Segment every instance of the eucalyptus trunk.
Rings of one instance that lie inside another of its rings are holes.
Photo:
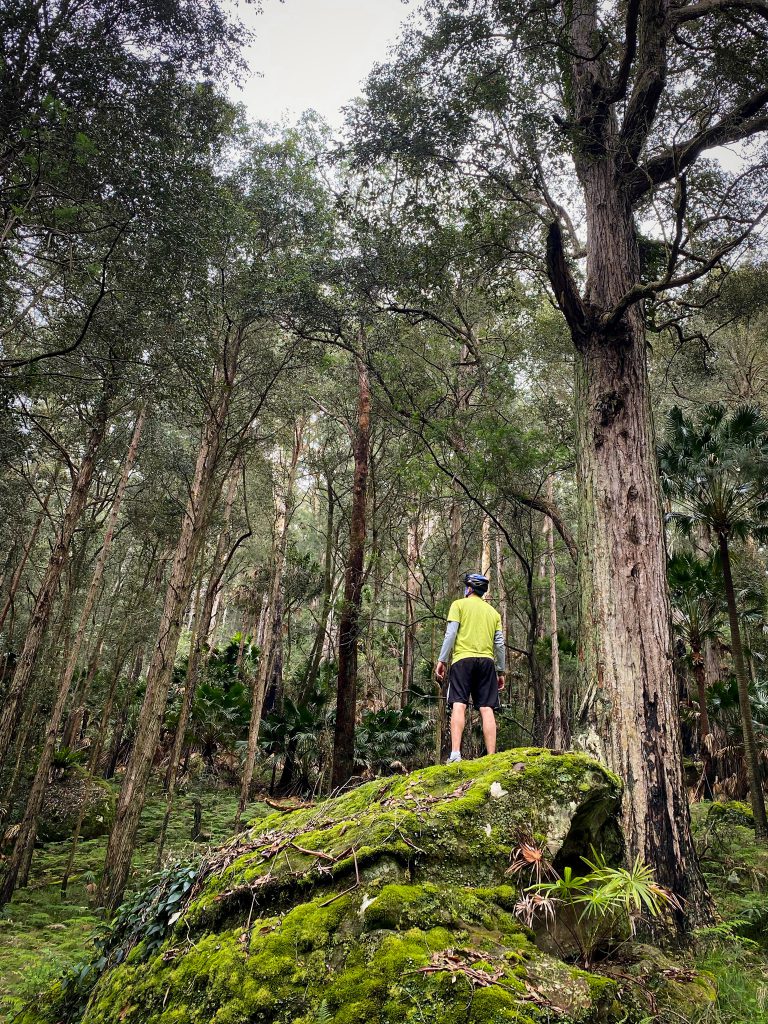
[[[139,821],[161,730],[183,617],[190,597],[194,567],[210,511],[215,472],[221,454],[224,431],[228,413],[234,370],[230,370],[221,383],[219,393],[209,406],[171,570],[162,613],[147,675],[146,691],[137,723],[135,738],[123,778],[117,805],[114,824],[109,837],[99,895],[108,912],[114,911],[122,899],[129,873]],[[233,344],[228,358],[236,365],[238,345]]]
[[[293,509],[294,489],[298,464],[302,448],[304,424],[303,420],[297,422],[294,429],[294,439],[290,460],[277,502],[273,541],[272,576],[269,591],[264,598],[259,629],[259,664],[252,688],[252,699],[246,755],[235,822],[238,827],[250,797],[258,747],[258,740],[266,693],[272,670],[276,651],[274,629],[276,621],[281,622],[279,610],[282,606],[283,579],[290,522]]]
[[[731,565],[728,538],[721,532],[718,537],[728,612],[733,660],[737,683],[744,749],[744,758],[750,790],[750,797],[753,813],[756,838],[765,840],[768,836],[768,824],[760,763],[755,738],[751,705],[749,697],[749,686],[745,664]]]
[[[106,392],[97,409],[79,468],[73,475],[72,487],[66,509],[55,539],[30,620],[23,648],[18,660],[10,686],[5,696],[3,716],[0,720],[0,764],[4,763],[17,725],[20,709],[31,684],[50,619],[56,593],[60,582],[74,534],[85,508],[96,466],[96,458],[107,428],[110,399]]]
[[[314,642],[308,661],[308,666],[304,684],[304,692],[310,694],[318,675],[327,634],[329,617],[332,605],[333,587],[333,561],[335,500],[331,473],[327,469],[326,477],[328,501],[326,519],[323,596],[321,611]]]
[[[643,304],[633,298],[642,278],[629,165],[645,139],[666,74],[665,0],[640,0],[637,8],[642,66],[647,70],[620,125],[616,100],[625,84],[616,84],[601,57],[590,57],[600,24],[595,0],[578,0],[564,9],[569,31],[571,142],[586,213],[586,282],[581,293],[565,259],[560,226],[554,222],[549,229],[547,251],[549,278],[569,326],[576,354],[577,481],[579,501],[580,670],[588,720],[587,745],[601,754],[624,781],[623,822],[629,861],[637,857],[654,868],[657,879],[687,901],[685,914],[675,920],[680,930],[711,917],[711,902],[696,858],[685,786],[672,651],[671,617],[666,572],[666,549],[647,363],[647,346]]]
[[[559,655],[556,564],[555,560],[554,531],[552,521],[546,516],[547,557],[549,584],[550,634],[551,665],[552,699],[553,745],[557,749],[563,749],[563,725]],[[548,482],[547,497],[551,504],[553,500],[553,490],[551,477]]]
[[[344,596],[339,628],[339,648],[336,713],[331,784],[332,791],[346,785],[354,772],[354,757],[359,630],[359,619],[362,597],[366,525],[367,487],[371,436],[371,395],[367,367],[359,356],[357,361],[358,383],[357,419],[353,445],[354,463],[353,496],[350,518],[350,541],[346,568]]]
[[[417,574],[419,547],[419,521],[417,515],[407,529],[407,541],[405,595],[405,614],[401,687],[401,707],[405,707],[408,703],[413,680],[416,642],[416,628],[415,613],[419,590],[419,580]]]

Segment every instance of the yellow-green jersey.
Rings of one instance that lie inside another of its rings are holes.
[[[448,615],[448,625],[440,657],[440,661],[446,661],[453,651],[453,664],[466,658],[490,658],[495,660],[497,671],[503,672],[505,664],[505,648],[500,613],[480,597],[473,595],[452,602]]]

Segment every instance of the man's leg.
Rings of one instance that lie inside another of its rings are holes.
[[[462,737],[465,726],[466,716],[466,704],[460,703],[453,703],[450,722],[451,744],[451,749],[452,757],[456,752],[460,753]]]
[[[496,735],[497,731],[496,722],[494,711],[491,707],[480,707],[480,711],[483,733],[487,754],[494,754],[496,750]]]

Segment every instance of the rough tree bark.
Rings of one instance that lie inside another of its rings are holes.
[[[353,444],[354,465],[353,496],[350,518],[350,541],[346,567],[344,596],[339,628],[339,649],[336,715],[331,782],[331,789],[335,790],[345,785],[353,775],[357,684],[357,661],[359,634],[359,617],[362,595],[366,525],[367,487],[371,430],[371,396],[368,371],[363,359],[357,356],[358,398],[356,425]]]
[[[686,915],[678,920],[679,927],[709,918],[711,903],[695,854],[684,782],[671,641],[671,618],[666,576],[666,551],[646,357],[646,336],[642,304],[626,300],[641,280],[639,248],[627,165],[638,155],[652,123],[666,75],[667,0],[638,0],[628,25],[637,48],[637,78],[620,126],[616,104],[626,94],[630,63],[613,78],[603,60],[590,56],[599,31],[595,0],[578,0],[565,12],[569,29],[571,100],[573,153],[585,203],[587,234],[586,284],[581,295],[564,257],[559,223],[550,225],[547,248],[548,271],[555,294],[567,321],[576,351],[577,473],[579,504],[580,664],[590,728],[587,741],[625,781],[624,824],[628,854],[654,866],[657,879],[688,901]]]

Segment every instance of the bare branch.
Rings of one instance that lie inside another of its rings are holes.
[[[630,306],[661,291],[685,286],[694,282],[707,274],[721,262],[723,258],[743,243],[768,214],[768,204],[766,204],[757,216],[740,234],[723,245],[709,258],[703,261],[693,270],[677,277],[672,277],[670,272],[672,251],[668,263],[668,271],[664,278],[645,284],[638,284],[632,287],[611,310],[601,317],[601,325],[608,329],[616,325]],[[679,252],[679,240],[676,240]]]
[[[631,68],[637,51],[637,31],[640,0],[629,0],[627,6],[624,50],[621,63],[612,89],[607,100],[612,103],[621,101],[626,95]]]
[[[744,139],[768,129],[768,113],[761,113],[768,104],[768,87],[754,94],[730,111],[722,118],[686,142],[651,158],[645,165],[636,169],[629,177],[630,195],[635,202],[656,185],[669,181],[679,172],[689,167],[704,150]]]
[[[669,13],[670,22],[675,26],[713,14],[721,13],[732,10],[749,10],[760,14],[768,19],[768,2],[764,0],[700,0],[698,2],[674,8]]]

